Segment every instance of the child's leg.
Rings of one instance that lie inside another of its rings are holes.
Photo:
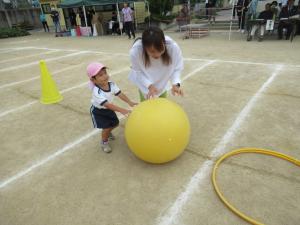
[[[102,130],[102,140],[103,142],[107,142],[110,134],[112,130],[116,128],[117,126],[109,128],[107,128]]]

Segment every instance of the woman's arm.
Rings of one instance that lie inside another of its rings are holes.
[[[144,67],[143,60],[141,55],[143,55],[139,52],[140,50],[139,48],[133,47],[130,51],[131,70],[129,76],[129,80],[130,80],[141,90],[147,88],[147,90],[152,83],[149,79],[147,79],[142,70],[142,67]]]
[[[171,77],[171,83],[172,85],[176,85],[181,83],[181,78],[180,78],[182,70],[183,70],[184,66],[183,60],[182,53],[179,47],[175,42],[173,45],[173,53],[171,57],[172,57],[172,65],[173,63],[175,67]]]

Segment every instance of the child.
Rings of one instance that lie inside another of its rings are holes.
[[[109,76],[107,73],[106,68],[102,63],[93,62],[88,65],[87,70],[87,74],[90,80],[90,86],[93,92],[92,97],[92,105],[90,110],[92,118],[93,123],[95,128],[102,128],[102,136],[101,147],[104,152],[110,153],[112,150],[109,144],[108,139],[114,140],[115,139],[111,132],[115,128],[119,125],[119,121],[115,112],[115,111],[119,112],[126,116],[131,111],[112,104],[114,96],[117,96],[125,102],[132,107],[137,104],[133,102],[124,94],[120,92],[122,91],[118,87],[114,82],[109,81]]]
[[[161,29],[154,27],[150,27],[143,32],[141,40],[137,40],[130,51],[131,67],[131,71],[129,75],[129,80],[135,84],[139,88],[140,98],[141,101],[154,97],[166,97],[168,85],[170,81],[172,85],[171,91],[173,95],[183,95],[183,92],[180,86],[180,74],[183,69],[183,60],[180,48],[170,37],[165,37],[163,32]]]

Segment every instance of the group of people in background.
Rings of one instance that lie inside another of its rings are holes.
[[[70,28],[74,29],[75,28],[80,25],[82,27],[90,27],[92,34],[102,35],[105,33],[104,30],[105,23],[103,14],[101,12],[97,12],[91,8],[86,10],[86,15],[84,15],[83,8],[79,7],[77,13],[73,9],[69,9],[68,15],[70,23]],[[135,38],[134,15],[133,9],[129,7],[127,3],[124,3],[122,10],[120,12],[120,19],[121,25],[118,19],[118,15],[114,10],[112,13],[111,20],[107,22],[108,28],[111,32],[111,34],[116,34],[120,35],[121,33],[125,31],[129,39],[132,37]],[[51,9],[50,16],[52,19],[55,28],[55,32],[61,32],[60,17],[59,11],[52,4]],[[42,11],[40,15],[40,20],[46,33],[50,31],[45,15]]]
[[[246,40],[251,41],[253,38],[257,29],[260,29],[260,34],[258,40],[262,42],[263,38],[267,21],[273,21],[273,26],[278,20],[278,39],[283,39],[283,32],[285,29],[285,39],[289,39],[293,28],[293,24],[291,23],[290,18],[295,15],[300,14],[300,7],[299,0],[298,6],[294,6],[295,0],[282,0],[278,3],[276,0],[271,3],[267,3],[264,10],[257,15],[256,11],[258,0],[251,0],[253,1],[245,0],[238,0],[236,5],[234,11],[236,10],[238,18],[238,24],[240,32],[244,33],[246,25],[247,27],[247,30],[250,29],[249,22],[247,26],[247,20],[248,21],[257,19],[262,21],[257,24],[253,25],[250,31],[250,34]],[[300,30],[299,26],[297,30]]]

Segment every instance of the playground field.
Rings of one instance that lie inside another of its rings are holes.
[[[124,37],[109,36],[92,38],[74,38],[68,37],[54,38],[52,34],[37,32],[30,36],[0,40],[0,225],[187,225],[241,225],[247,223],[231,212],[216,195],[211,180],[213,165],[220,156],[235,149],[247,147],[270,149],[300,159],[300,41],[297,36],[293,42],[272,40],[246,42],[239,34],[233,33],[230,42],[226,33],[212,33],[208,38],[183,40],[178,33],[166,33],[177,41],[183,52],[185,68],[182,74],[184,97],[175,97],[169,94],[168,98],[182,106],[189,118],[192,132],[190,142],[183,154],[177,160],[161,165],[152,165],[139,160],[129,151],[124,138],[125,118],[121,119],[119,128],[115,130],[116,140],[112,142],[113,152],[107,155],[100,148],[100,130],[93,129],[89,111],[91,93],[87,86],[86,66],[93,61],[100,61],[108,66],[111,77],[131,99],[138,101],[138,91],[127,79],[130,66],[128,53],[133,41]],[[223,193],[234,206],[251,217],[265,224],[280,225],[298,225],[300,220],[300,167],[275,157],[253,154],[243,154],[228,159],[219,167],[217,179]],[[44,105],[39,102],[41,91],[39,62],[44,60],[64,99],[57,104]],[[117,98],[115,102],[125,107]]]

